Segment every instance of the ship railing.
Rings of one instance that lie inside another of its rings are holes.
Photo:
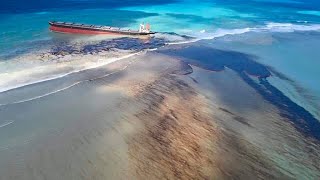
[[[112,27],[107,26],[103,26],[100,28],[105,29],[110,29]]]
[[[127,32],[132,32],[132,30],[130,29],[122,29],[121,27],[120,31]]]
[[[105,26],[101,25],[89,25],[77,23],[66,22],[54,21],[49,21],[52,23],[63,25],[71,26],[71,25],[79,27],[92,28],[104,30],[118,31],[129,32],[135,32],[134,30],[128,29],[124,29],[116,27]]]
[[[121,28],[111,27],[110,29],[115,31],[119,31],[120,29]]]
[[[74,26],[78,26],[81,27],[85,24],[79,24],[75,23]]]

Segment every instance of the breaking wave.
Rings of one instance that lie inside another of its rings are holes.
[[[2,128],[9,125],[13,123],[15,121],[8,121],[10,122],[6,122],[2,124],[0,124],[0,128]]]
[[[171,42],[167,44],[180,44],[194,42],[201,40],[209,39],[213,39],[226,36],[229,35],[238,35],[247,33],[252,32],[279,32],[279,33],[283,32],[285,33],[302,31],[320,31],[320,24],[300,24],[284,23],[280,23],[268,22],[270,23],[266,23],[264,26],[256,27],[251,27],[235,29],[223,29],[219,28],[212,32],[209,32],[205,30],[202,30],[198,32],[193,32],[186,34],[189,36],[194,37],[194,39],[188,40],[181,42]]]
[[[269,30],[275,32],[287,32],[304,31],[320,31],[320,24],[313,24],[305,25],[301,24],[283,23],[276,23],[270,22],[272,23],[267,23],[266,27],[265,28],[261,28],[262,30],[264,29]]]
[[[127,38],[121,39],[117,39],[110,41],[100,41],[99,43],[95,43],[82,46],[81,48],[68,45],[58,45],[54,48],[52,50],[51,54],[58,57],[63,56],[65,52],[70,59],[76,59],[84,55],[91,55],[94,60],[86,61],[75,61],[74,64],[82,64],[75,67],[73,65],[69,67],[63,72],[56,72],[51,69],[53,73],[41,74],[38,76],[36,72],[34,77],[28,75],[32,72],[32,68],[21,71],[22,73],[12,74],[12,72],[2,73],[0,75],[2,77],[0,81],[0,93],[3,92],[18,88],[55,79],[64,77],[70,74],[89,69],[95,68],[106,65],[119,60],[131,57],[145,51],[151,51],[165,45],[180,44],[185,44],[207,39],[213,39],[230,35],[238,35],[253,32],[285,32],[308,31],[320,31],[320,24],[310,24],[306,23],[302,24],[280,23],[269,22],[262,26],[233,29],[217,29],[213,31],[202,30],[198,32],[193,31],[183,35],[171,32],[167,33],[157,33],[149,40],[144,42],[134,39]],[[116,49],[126,51],[126,53],[121,53],[114,57],[110,57],[100,56],[99,53],[109,53],[109,50],[113,51]],[[63,59],[56,62],[51,62],[51,65],[56,63],[61,64],[70,62],[70,60]],[[32,77],[32,78],[25,80],[24,77]],[[31,66],[38,66],[36,63]],[[26,70],[29,74],[25,74],[24,73]],[[41,72],[46,72],[43,68]],[[39,70],[39,67],[35,68]],[[94,55],[98,54],[98,56]]]
[[[96,68],[115,62],[119,60],[124,59],[137,55],[142,52],[138,52],[130,54],[115,58],[103,59],[104,60],[97,63],[93,63],[80,69],[78,69],[64,73],[59,74],[55,74],[45,78],[40,78],[37,80],[33,80],[29,81],[27,80],[24,82],[13,84],[8,86],[0,87],[0,93],[19,88],[31,85],[56,79],[64,77],[69,75],[75,73],[83,71],[90,69]],[[0,106],[2,105],[1,103]],[[23,76],[22,74],[21,76]]]

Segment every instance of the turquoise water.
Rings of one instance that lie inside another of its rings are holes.
[[[294,86],[300,86],[307,95],[307,102],[312,96],[312,101],[319,105],[320,87],[317,79],[320,75],[319,67],[320,63],[320,55],[318,49],[320,45],[320,2],[315,0],[248,0],[227,1],[215,0],[209,1],[203,0],[197,1],[193,0],[171,1],[102,1],[98,0],[92,1],[81,1],[59,0],[54,3],[47,1],[40,2],[35,1],[25,2],[14,0],[4,4],[0,9],[0,78],[0,89],[5,90],[22,85],[40,81],[45,79],[56,78],[68,73],[105,64],[100,57],[87,58],[88,66],[81,61],[77,65],[77,58],[73,58],[70,66],[70,60],[59,60],[59,66],[55,66],[56,62],[50,59],[36,59],[44,52],[50,52],[53,47],[80,45],[99,43],[107,38],[102,36],[87,37],[83,36],[60,36],[48,31],[48,20],[67,21],[115,26],[126,28],[137,29],[140,22],[151,22],[152,30],[158,32],[153,38],[171,43],[192,42],[203,39],[216,48],[229,49],[240,51],[257,56],[257,61],[269,66],[278,72],[283,74],[294,82]],[[313,106],[313,112],[317,113],[317,108]],[[185,36],[193,37],[193,39],[185,38]]]
[[[288,96],[294,101],[312,111],[315,116],[320,117],[319,111],[320,105],[320,100],[319,96],[320,92],[320,86],[318,82],[320,62],[320,52],[315,49],[320,43],[320,32],[296,32],[274,33],[276,32],[247,33],[236,36],[227,36],[215,39],[215,41],[208,41],[211,47],[227,50],[237,51],[250,54],[255,56],[257,61],[268,66],[276,72],[274,73],[281,73],[280,79],[285,79],[281,81],[271,78],[268,79],[272,82]]]
[[[284,171],[290,170],[290,175],[309,179],[318,175],[317,167],[310,167],[319,160],[311,161],[319,146],[320,134],[320,68],[320,0],[151,0],[58,0],[54,1],[44,0],[4,0],[0,9],[0,146],[2,171],[12,168],[17,170],[17,175],[30,167],[18,166],[20,161],[38,159],[33,157],[28,157],[29,151],[40,159],[44,156],[45,162],[39,161],[38,167],[42,166],[49,171],[53,169],[46,166],[52,164],[59,168],[51,172],[55,175],[59,175],[59,171],[68,173],[64,168],[60,170],[62,159],[69,162],[76,158],[80,160],[88,154],[69,154],[56,150],[57,160],[47,148],[45,143],[37,148],[31,142],[55,134],[67,144],[73,146],[73,136],[69,136],[70,129],[86,139],[83,135],[90,131],[97,132],[94,127],[107,120],[120,119],[128,114],[121,114],[122,110],[109,112],[108,106],[120,98],[117,86],[112,88],[111,95],[100,93],[100,88],[117,79],[112,76],[114,72],[110,66],[93,69],[150,50],[158,49],[155,53],[166,53],[171,56],[176,56],[183,62],[194,65],[195,72],[189,76],[201,81],[199,87],[204,86],[208,92],[212,89],[213,95],[219,89],[226,92],[221,99],[240,107],[239,122],[244,121],[247,115],[252,118],[252,124],[244,129],[238,125],[217,127],[223,131],[230,132],[237,129],[247,136],[236,135],[237,146],[244,159],[255,155],[255,151],[246,156],[241,149],[246,148],[268,153],[260,155],[266,157]],[[148,39],[122,38],[111,38],[104,36],[92,36],[68,35],[53,33],[48,30],[48,24],[50,20],[64,21],[115,26],[123,28],[138,29],[138,25],[143,22],[150,23],[153,31],[159,32]],[[255,92],[248,101],[259,99],[256,103],[249,102],[237,92],[248,88]],[[104,140],[95,142],[98,146],[90,144],[97,156],[101,155],[96,149],[110,149],[114,146],[105,146]],[[217,71],[200,78],[202,69]],[[289,137],[288,129],[297,130],[297,136]],[[217,113],[217,121],[229,121]],[[258,142],[265,145],[251,147],[249,143]],[[253,107],[261,101],[261,112]],[[59,141],[48,140],[53,148]],[[229,154],[227,146],[222,141],[221,146]],[[237,88],[238,79],[246,83]],[[252,159],[262,162],[258,154]],[[219,102],[211,101],[215,106],[220,107]],[[14,171],[8,171],[8,175],[16,175]],[[111,133],[112,142],[118,142]],[[248,147],[241,144],[248,140]],[[108,77],[99,81],[96,77]],[[23,156],[19,157],[19,152],[26,152]],[[145,57],[154,58],[152,53]],[[204,81],[210,81],[207,88]],[[225,84],[221,82],[230,77]],[[224,141],[224,136],[217,140]],[[221,73],[224,69],[228,69],[225,73]],[[289,122],[288,127],[282,126]],[[108,128],[115,126],[107,124]],[[310,144],[304,145],[304,140]],[[81,146],[84,150],[89,147]],[[279,124],[283,120],[287,123]],[[60,130],[65,132],[62,136]],[[300,141],[301,134],[304,139]],[[127,146],[124,150],[127,154]]]
[[[91,1],[90,5],[79,2],[73,2],[67,1],[68,3],[62,1],[60,7],[54,7],[52,3],[48,3],[47,7],[39,7],[30,5],[26,7],[25,14],[22,9],[18,11],[16,7],[7,7],[6,12],[0,13],[0,26],[2,30],[0,36],[1,40],[0,45],[0,52],[21,48],[27,42],[44,39],[52,39],[52,34],[47,31],[47,21],[51,20],[72,21],[96,24],[103,24],[124,27],[129,27],[135,30],[140,22],[150,22],[154,31],[167,32],[172,32],[202,37],[209,36],[205,33],[214,33],[220,29],[239,29],[260,27],[264,27],[269,23],[290,23],[303,26],[314,26],[320,22],[319,11],[314,10],[320,7],[319,3],[310,1],[281,1],[269,0],[249,1],[223,2],[218,0],[210,1],[203,1],[186,0],[182,1],[164,2],[161,4],[144,3],[129,3],[125,2],[115,4],[114,7],[105,5],[100,5],[102,1]],[[200,35],[199,32],[207,32]],[[10,8],[12,8],[12,12],[10,14]],[[139,6],[134,6],[135,4],[139,4]]]

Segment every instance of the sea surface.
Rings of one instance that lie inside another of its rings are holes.
[[[258,57],[257,60],[289,78],[295,83],[290,85],[285,82],[274,82],[281,90],[296,102],[310,109],[314,115],[318,117],[320,87],[318,80],[319,75],[320,55],[318,49],[320,41],[320,2],[315,0],[297,0],[293,1],[279,0],[222,1],[218,0],[206,1],[180,0],[164,1],[113,1],[105,0],[85,1],[59,0],[54,2],[48,1],[22,1],[16,0],[4,2],[0,9],[0,26],[1,30],[0,37],[0,90],[3,91],[33,83],[55,78],[77,71],[98,66],[107,62],[86,59],[87,64],[74,62],[70,65],[74,58],[59,61],[60,70],[50,58],[38,58],[44,54],[63,51],[77,45],[82,47],[86,44],[96,44],[107,39],[102,36],[87,37],[83,36],[65,36],[55,34],[49,31],[47,22],[51,20],[66,21],[117,26],[124,28],[137,29],[139,23],[148,22],[152,25],[152,30],[158,32],[150,43],[143,47],[137,42],[127,45],[126,41],[119,49],[131,50],[135,53],[144,49],[153,48],[167,44],[184,43],[205,40],[214,47],[232,50],[240,50]],[[64,61],[70,64],[64,66]],[[82,53],[89,53],[88,49]]]
[[[308,137],[320,140],[320,50],[320,0],[160,0],[127,0],[123,1],[111,0],[58,0],[54,1],[44,0],[5,0],[0,7],[0,113],[9,116],[0,116],[0,157],[2,150],[17,142],[9,138],[15,135],[1,134],[2,130],[11,126],[17,122],[13,117],[19,119],[23,118],[11,111],[7,113],[7,106],[27,102],[60,92],[74,86],[85,78],[74,74],[109,64],[116,61],[146,52],[165,48],[162,53],[184,59],[186,63],[213,71],[233,70],[256,91],[260,93],[267,101],[273,104],[278,108],[287,112],[284,116],[289,117],[297,130],[303,133]],[[48,31],[48,24],[49,20],[75,22],[102,25],[115,26],[122,28],[137,29],[140,23],[150,23],[152,30],[158,33],[148,39],[140,39],[123,37],[111,39],[102,35],[92,36],[58,34]],[[22,131],[25,127],[31,129],[38,125],[24,122],[25,126],[20,125],[17,131]],[[28,90],[33,84],[40,84],[40,89],[36,92]],[[186,46],[185,50],[169,50],[178,45]],[[21,140],[21,144],[25,143],[34,136],[25,130],[29,139]],[[59,79],[66,77],[71,77],[67,82]]]

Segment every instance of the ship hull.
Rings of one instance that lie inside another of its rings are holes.
[[[120,28],[109,27],[105,26],[85,25],[81,24],[81,25],[73,23],[55,22],[49,22],[50,27],[48,28],[53,32],[66,33],[71,34],[75,34],[94,35],[100,35],[98,34],[106,35],[110,35],[115,36],[119,35],[121,36],[125,35],[136,36],[144,36],[152,34],[154,34],[154,32],[143,32],[128,30],[120,30]]]
[[[62,27],[50,26],[50,28],[49,29],[54,32],[64,33],[73,34],[84,34],[88,35],[103,34],[116,35],[120,35],[120,33],[116,33],[101,31],[88,30],[75,28],[66,28]]]

